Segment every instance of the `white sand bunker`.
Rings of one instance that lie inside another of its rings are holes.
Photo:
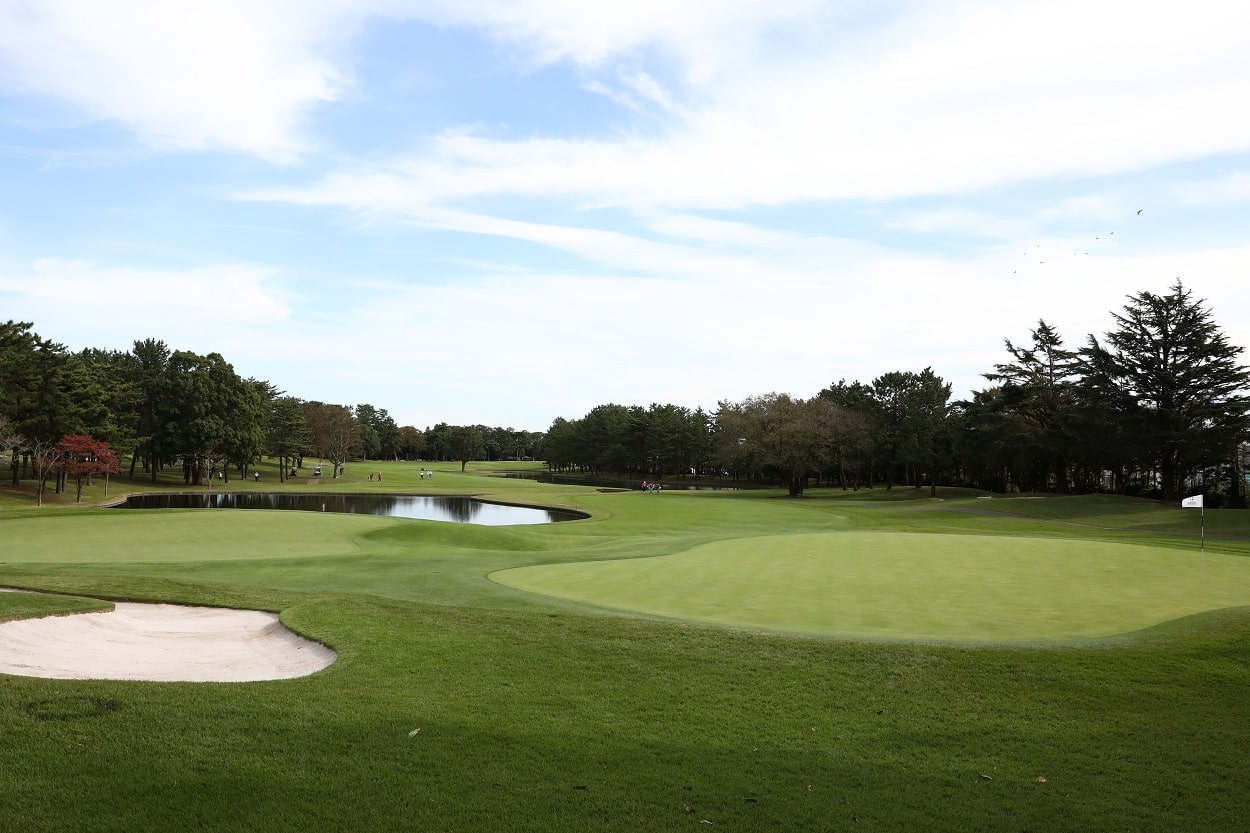
[[[309,675],[330,665],[338,657],[333,650],[297,635],[281,625],[277,614],[258,611],[156,604],[116,603],[115,610],[0,622],[0,673],[44,678],[203,682],[236,682],[287,679]]]

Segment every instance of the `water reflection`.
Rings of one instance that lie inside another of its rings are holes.
[[[264,509],[314,511],[377,515],[484,525],[517,525],[550,523],[586,517],[579,513],[563,510],[493,504],[465,497],[438,496],[243,493],[135,494],[117,506],[131,509],[188,508]]]

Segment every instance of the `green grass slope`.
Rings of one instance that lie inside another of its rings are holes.
[[[1086,511],[1079,501],[986,501],[970,497],[870,500],[823,492],[795,502],[773,493],[609,493],[439,470],[431,487],[394,464],[384,469],[386,489],[476,493],[511,502],[577,505],[594,518],[546,527],[488,528],[313,513],[18,509],[0,511],[0,584],[97,597],[230,605],[280,611],[285,624],[338,650],[336,664],[297,681],[207,684],[63,681],[0,675],[0,828],[28,831],[242,830],[304,831],[845,830],[1003,831],[1243,830],[1250,804],[1240,784],[1250,732],[1250,613],[1238,607],[1247,545],[1231,513],[1206,513],[1225,530],[1201,550],[1181,510],[1100,500]],[[785,621],[715,625],[671,606],[708,592],[730,608],[745,585],[773,611],[805,618],[803,597],[832,575],[847,580],[838,592],[867,612],[864,592],[895,593],[875,609],[916,626],[923,608],[950,612],[978,596],[1000,597],[991,619],[1008,620],[1027,602],[1071,618],[1102,602],[1094,584],[1123,596],[1093,619],[1118,622],[1123,609],[1175,606],[1167,622],[1115,637],[1030,645],[837,638],[798,634]],[[658,564],[683,572],[680,593],[652,574],[572,581],[560,596],[501,585],[490,576],[565,570],[638,570]],[[576,595],[596,580],[651,600],[670,594],[655,611],[640,614]],[[1207,571],[1187,584],[1176,576],[1200,564]],[[949,579],[971,571],[981,576],[968,586]]]

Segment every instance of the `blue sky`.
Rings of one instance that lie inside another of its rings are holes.
[[[537,430],[605,403],[704,406],[774,391],[809,397],[831,383],[931,367],[966,398],[1042,318],[1074,348],[1107,331],[1130,293],[1165,292],[1177,278],[1207,303],[1233,343],[1250,346],[1250,6],[1225,2],[815,2],[811,0],[420,2],[396,0],[0,1],[0,320],[33,321],[39,334],[70,346],[128,349],[136,339],[159,338],[175,349],[222,353],[242,375],[265,379],[297,397],[386,408],[400,424],[479,423]]]

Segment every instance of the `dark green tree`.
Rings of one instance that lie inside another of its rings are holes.
[[[955,464],[962,477],[962,484],[1001,493],[1012,491],[1022,486],[1018,476],[1020,471],[1028,466],[1030,459],[1023,450],[1026,446],[1027,430],[1001,402],[1003,388],[996,386],[987,390],[973,392],[973,399],[954,403],[951,414],[957,427],[955,438]]]
[[[448,459],[461,461],[461,471],[465,470],[468,461],[480,459],[485,451],[485,442],[479,427],[475,426],[452,426],[447,431],[443,439],[444,447]]]
[[[9,321],[0,333],[0,380],[3,384],[4,410],[28,441],[54,444],[67,433],[74,433],[74,411],[67,371],[69,356],[64,346],[42,338],[34,332],[32,324]]]
[[[679,405],[652,403],[647,412],[647,441],[651,471],[660,476],[672,473],[684,475],[693,467],[695,452],[692,414],[689,409]]]
[[[612,472],[619,474],[629,472],[637,459],[638,448],[631,449],[629,442],[631,424],[637,425],[629,408],[613,403],[593,407],[579,422],[578,438],[580,442],[576,455],[577,463],[595,473]]]
[[[300,400],[291,396],[278,396],[270,402],[266,430],[266,447],[268,454],[278,458],[280,482],[284,482],[292,464],[312,449],[312,434]]]
[[[399,460],[401,455],[402,436],[398,425],[385,409],[378,409],[377,413],[372,425],[379,442],[379,459]]]
[[[1162,498],[1169,500],[1180,498],[1185,480],[1198,470],[1229,463],[1248,434],[1250,403],[1246,390],[1250,372],[1237,361],[1244,348],[1230,344],[1202,300],[1195,300],[1178,278],[1165,296],[1144,292],[1130,296],[1122,314],[1113,313],[1116,328],[1105,334],[1105,343],[1090,334],[1086,347],[1080,351],[1086,395],[1105,410],[1105,422],[1113,422],[1133,445],[1137,466],[1156,468]],[[1244,494],[1244,486],[1237,484],[1238,494]]]
[[[926,470],[929,476],[932,494],[936,493],[937,466],[948,441],[946,422],[951,386],[933,373],[931,367],[919,372],[891,372],[875,379],[872,384],[873,395],[879,407],[878,437],[885,459],[890,465],[887,469],[887,489],[892,486],[897,472],[901,472],[903,482],[911,482],[917,489],[921,485],[919,471]]]
[[[437,460],[442,461],[448,459],[444,449],[444,438],[450,427],[446,422],[440,422],[431,427],[427,427],[423,434],[425,442],[425,459]]]
[[[170,397],[169,363],[172,353],[163,341],[149,339],[135,342],[122,370],[122,380],[133,395],[132,454],[130,472],[133,476],[140,461],[154,483],[162,467],[177,453],[177,449],[168,447],[169,436],[165,429],[167,422],[166,416],[173,406]]]
[[[184,465],[184,480],[194,485],[204,485],[204,478],[220,471],[224,479],[229,464],[245,466],[255,461],[262,451],[264,444],[265,405],[257,382],[240,378],[229,363],[217,352],[203,356],[187,351],[176,351],[171,355],[167,370],[168,394],[165,422],[161,429],[159,443],[162,447],[177,448]]]
[[[398,429],[399,436],[398,443],[398,452],[401,458],[408,461],[414,461],[420,458],[425,448],[425,435],[414,426],[403,426]]]
[[[12,485],[19,485],[19,457],[27,448],[25,437],[17,431],[11,420],[6,416],[0,413],[0,462],[6,457],[11,470]]]
[[[834,457],[831,425],[837,418],[838,406],[818,396],[808,400],[794,398],[786,394],[773,393],[749,398],[739,403],[721,402],[717,413],[718,451],[715,460],[738,475],[757,472],[784,485],[791,497],[801,497],[806,490],[810,474],[828,466]]]
[[[836,405],[842,414],[837,443],[837,476],[843,488],[858,489],[863,486],[871,488],[873,481],[874,463],[878,450],[877,438],[881,429],[882,413],[872,387],[857,381],[848,383],[843,379],[819,392],[818,397]]]
[[[360,451],[365,460],[381,458],[382,453],[382,441],[376,426],[380,423],[380,411],[371,404],[358,404],[355,409],[355,416],[359,425],[360,437]]]
[[[30,412],[35,372],[35,359],[41,340],[33,331],[33,323],[9,321],[0,325],[0,417],[4,421],[3,440],[10,459],[12,485],[17,486],[22,476],[22,469],[31,459],[32,449],[30,443],[37,441],[24,434]]]
[[[544,446],[544,456],[549,470],[553,472],[569,471],[578,464],[578,449],[583,445],[578,435],[579,429],[577,423],[562,417],[557,417],[548,429]]]
[[[1019,453],[1016,477],[1027,490],[1068,492],[1071,484],[1069,465],[1076,442],[1073,428],[1078,406],[1079,361],[1076,353],[1065,349],[1057,331],[1040,319],[1037,328],[1029,332],[1033,343],[1028,347],[1017,347],[1008,339],[1004,344],[1013,361],[995,365],[995,372],[984,374],[986,379],[1000,383],[1001,392],[992,400],[1004,417],[999,428],[1012,434],[1011,441]]]

